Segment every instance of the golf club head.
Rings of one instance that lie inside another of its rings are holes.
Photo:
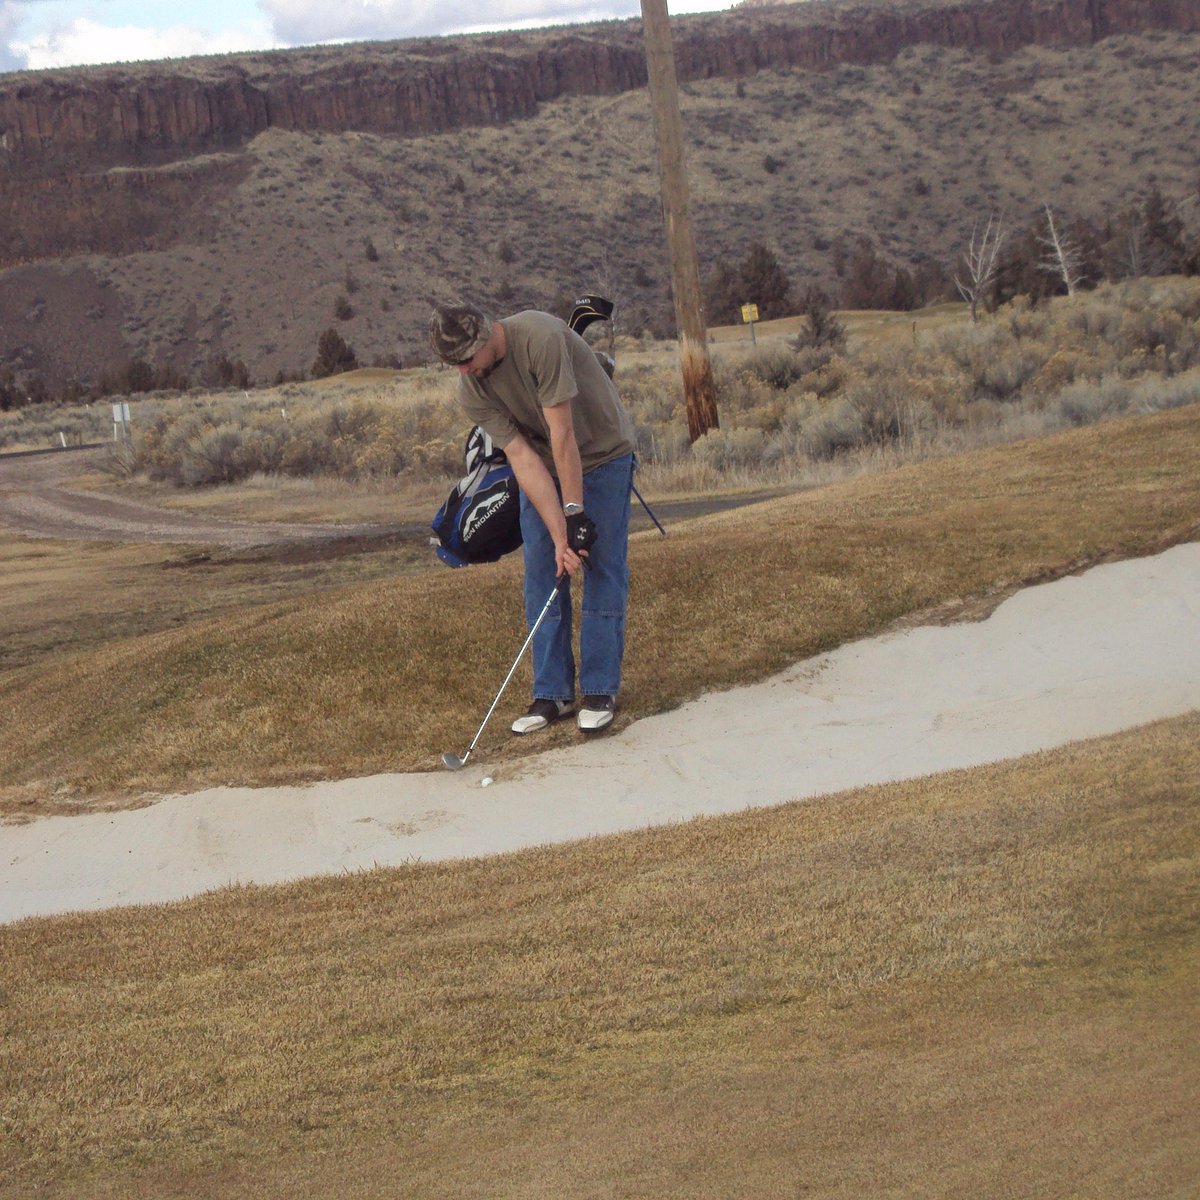
[[[470,750],[464,756],[460,757],[448,752],[442,753],[442,759],[444,766],[451,770],[458,770],[465,766]]]

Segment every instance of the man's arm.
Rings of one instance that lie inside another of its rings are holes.
[[[581,459],[574,431],[570,403],[562,403],[542,409],[550,432],[551,450],[562,495],[562,503],[583,503],[583,488]]]
[[[552,476],[541,459],[519,432],[504,448],[519,485],[540,516],[552,538],[556,554],[556,573],[574,575],[583,563],[580,556],[570,549],[567,542],[566,521],[561,504],[571,501],[582,503],[582,472],[578,450],[570,420],[569,405],[555,405],[545,411],[551,434],[551,446],[563,493],[561,502]],[[556,415],[559,409],[566,409],[565,426],[561,415]],[[574,465],[574,483],[571,482],[572,460]]]

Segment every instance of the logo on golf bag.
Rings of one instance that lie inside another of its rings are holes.
[[[475,542],[482,534],[482,527],[489,519],[499,516],[502,520],[508,499],[508,490],[494,490],[471,507],[463,520],[462,533],[464,543],[469,545]]]
[[[453,568],[494,561],[522,545],[518,487],[505,453],[494,446],[489,436],[477,425],[468,436],[464,451],[466,472],[434,517],[432,528],[438,539],[437,556]]]

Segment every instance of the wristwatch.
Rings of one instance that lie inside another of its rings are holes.
[[[579,514],[584,513],[584,508],[583,504],[572,502],[563,504],[563,514],[568,517]]]

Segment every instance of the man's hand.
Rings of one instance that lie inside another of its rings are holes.
[[[560,547],[557,543],[555,547],[556,561],[556,571],[559,576],[566,574],[573,577],[586,566],[586,552],[582,557],[570,549],[564,542]]]
[[[577,512],[567,516],[566,521],[568,546],[577,553],[585,552],[596,542],[597,530],[595,523],[583,512]]]

